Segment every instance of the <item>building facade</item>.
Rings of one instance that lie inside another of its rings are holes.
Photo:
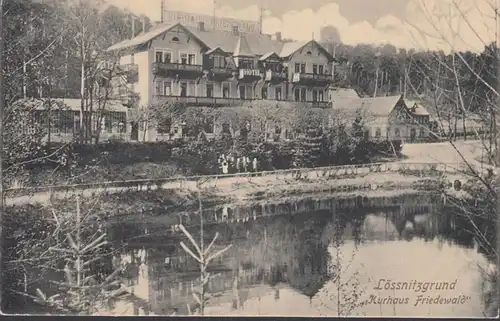
[[[250,105],[256,101],[266,101],[272,104],[284,101],[310,108],[331,108],[328,97],[328,90],[333,84],[332,69],[334,59],[320,44],[313,40],[306,42],[283,42],[279,33],[274,36],[241,32],[236,24],[231,31],[206,29],[203,21],[199,21],[196,26],[177,23],[162,24],[132,39],[120,42],[107,50],[120,56],[120,67],[131,71],[127,81],[121,81],[114,93],[120,95],[125,105],[136,110],[146,110],[152,106],[167,106],[173,103],[180,103],[190,107],[234,107]],[[175,138],[182,135],[182,127],[170,126],[165,130],[151,124],[142,127],[135,123],[131,125],[132,140],[154,141]]]
[[[358,115],[360,115],[366,130],[365,134],[366,138],[373,141],[398,140],[408,143],[426,142],[429,137],[430,131],[430,116],[426,109],[417,102],[406,100],[400,95],[394,96],[362,98],[348,97],[339,99],[333,103],[336,115],[342,115],[347,119],[347,123],[351,122]]]

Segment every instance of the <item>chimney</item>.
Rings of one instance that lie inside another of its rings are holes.
[[[198,22],[198,30],[201,31],[205,31],[205,26],[204,22]]]
[[[131,19],[132,29],[132,34],[131,38],[134,38],[135,36],[135,19],[132,15]]]
[[[276,32],[275,35],[277,41],[282,41],[282,39],[281,32]]]
[[[143,18],[142,21],[142,31],[144,34],[147,30],[146,29],[146,18]]]
[[[234,25],[233,24],[232,29],[234,35],[238,35],[239,34],[239,30],[238,25]]]

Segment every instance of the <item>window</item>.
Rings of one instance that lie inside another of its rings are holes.
[[[246,98],[249,99],[250,99],[254,98],[253,87],[251,85],[247,85],[249,86],[246,86]]]
[[[156,81],[155,84],[155,94],[158,95],[163,95],[163,89],[162,87],[163,85],[161,81]]]
[[[275,99],[277,100],[281,100],[282,98],[282,87],[276,87],[275,90]]]
[[[166,63],[170,63],[172,59],[171,58],[171,52],[164,52],[164,62]]]
[[[313,74],[317,74],[318,72],[318,65],[314,64],[313,65]]]
[[[324,92],[323,90],[319,90],[318,93],[318,101],[323,102],[324,100]]]
[[[230,96],[230,89],[229,84],[225,83],[224,85],[223,83],[222,89],[222,93],[224,98],[229,98]]]
[[[241,99],[245,99],[245,88],[244,86],[240,86],[239,89],[239,96],[240,94],[239,98]]]
[[[324,66],[323,65],[319,65],[318,68],[318,73],[320,74],[324,74]]]
[[[179,38],[177,37],[173,37],[172,40],[172,42],[179,42]]]
[[[180,96],[182,97],[186,97],[187,95],[187,83],[183,82],[184,83],[180,83]]]
[[[155,54],[155,62],[160,63],[164,62],[163,61],[163,52],[161,51],[156,51]]]
[[[187,64],[187,54],[181,54],[180,56],[180,60],[181,64]]]
[[[196,63],[196,55],[194,54],[189,54],[188,57],[188,64],[191,65],[195,65]]]
[[[318,98],[318,91],[315,89],[312,90],[313,102],[316,102]]]
[[[298,63],[295,63],[295,73],[300,73],[300,66],[302,66]]]
[[[211,83],[207,83],[206,86],[206,96],[209,97],[213,97],[214,93],[214,85]]]
[[[313,54],[311,53],[313,52],[309,51],[305,54],[309,56]]]
[[[170,63],[172,54],[170,51],[161,49],[155,51],[155,62],[160,63]]]
[[[301,64],[300,67],[300,73],[305,73],[306,71],[306,64]]]
[[[219,56],[214,56],[211,58],[212,64],[212,66],[215,68],[225,68],[226,66],[225,57]]]
[[[425,129],[424,128],[420,128],[420,136],[423,137],[425,136]]]
[[[380,138],[381,136],[381,130],[380,128],[376,128],[375,132],[375,136],[376,138]]]
[[[301,88],[300,92],[301,94],[301,101],[305,102],[306,100],[306,88]]]
[[[268,89],[265,85],[263,88],[262,86],[262,90],[261,95],[262,99],[268,99]]]
[[[400,135],[400,129],[399,128],[395,128],[395,135],[396,137],[400,137],[401,133]]]
[[[163,86],[163,94],[167,96],[171,96],[172,94],[171,86],[171,82],[169,81],[164,81]]]
[[[294,92],[294,95],[295,101],[300,101],[300,89],[298,88],[296,88]]]
[[[242,69],[253,69],[253,65],[254,66],[253,60],[245,59],[240,59],[239,63],[239,67]]]
[[[188,84],[188,88],[187,95],[191,97],[194,96],[196,96],[196,83],[194,81],[190,81]]]

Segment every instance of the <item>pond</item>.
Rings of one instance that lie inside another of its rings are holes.
[[[214,259],[208,267],[211,276],[207,285],[208,301],[204,310],[205,315],[388,316],[482,317],[489,304],[486,294],[493,285],[485,281],[484,271],[493,267],[480,252],[474,238],[461,227],[469,223],[443,206],[435,195],[420,194],[375,200],[360,199],[342,200],[331,197],[301,199],[277,204],[259,203],[203,209],[203,229],[199,213],[195,212],[180,217],[181,222],[199,243],[202,230],[205,249],[217,233],[218,237],[212,248],[216,251],[232,245],[224,254]],[[162,220],[160,216],[156,221],[116,223],[109,229],[109,234],[119,252],[114,261],[126,266],[125,277],[139,303],[132,308],[126,305],[120,306],[124,314],[185,315],[197,304],[192,293],[199,283],[200,266],[180,245],[181,241],[193,248],[188,239],[171,220]]]

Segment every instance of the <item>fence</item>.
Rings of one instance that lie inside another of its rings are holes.
[[[217,187],[227,182],[232,183],[257,181],[261,177],[279,180],[304,180],[322,178],[346,178],[366,175],[372,173],[397,173],[414,172],[420,176],[427,172],[444,173],[460,173],[459,164],[423,163],[411,163],[397,162],[395,163],[378,163],[310,168],[290,169],[270,171],[237,173],[229,174],[205,175],[182,177],[176,177],[119,181],[99,182],[82,184],[26,187],[13,187],[5,190],[5,197],[12,197],[41,192],[73,192],[79,190],[83,190],[91,192],[106,192],[110,193],[128,191],[141,191],[161,189],[195,188],[199,185],[206,187]]]

